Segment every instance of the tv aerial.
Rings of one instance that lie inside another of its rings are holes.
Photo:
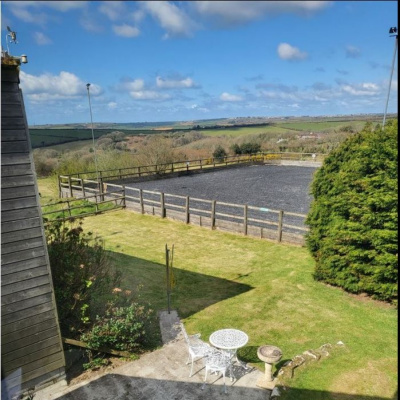
[[[9,55],[10,54],[9,49],[9,43],[13,43],[15,44],[19,43],[17,41],[16,32],[11,30],[12,29],[8,26],[7,25],[7,30],[8,32],[6,36],[7,50]]]

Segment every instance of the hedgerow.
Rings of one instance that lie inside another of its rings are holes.
[[[314,278],[332,285],[339,286],[352,293],[366,293],[376,299],[397,303],[398,253],[397,240],[398,217],[397,213],[398,201],[398,142],[397,135],[397,120],[387,124],[384,130],[378,129],[373,130],[370,124],[364,130],[351,136],[326,158],[323,165],[315,174],[311,191],[314,198],[306,221],[310,229],[306,239],[307,245],[316,262]]]

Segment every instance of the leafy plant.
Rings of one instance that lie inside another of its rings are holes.
[[[306,222],[311,229],[307,237],[307,245],[316,261],[315,279],[343,288],[349,292],[358,293],[364,292],[377,299],[397,303],[397,284],[398,270],[397,263],[398,217],[397,213],[398,197],[398,165],[397,120],[387,124],[384,130],[373,131],[370,124],[361,132],[350,137],[326,158],[323,166],[317,171],[312,186],[313,202]]]
[[[235,143],[232,147],[233,152],[238,155],[241,154],[252,154],[257,153],[261,151],[261,146],[259,143],[251,142],[245,142],[240,145],[236,143]]]
[[[147,343],[148,332],[148,328],[151,324],[153,320],[153,310],[137,303],[133,303],[128,306],[122,307],[113,307],[106,311],[105,315],[96,317],[96,321],[91,330],[81,335],[81,340],[88,344],[90,348],[95,349],[107,348],[112,349],[131,352],[136,352]]]
[[[102,242],[98,238],[93,238],[91,233],[84,234],[81,221],[69,223],[57,221],[46,226],[46,236],[57,306],[62,334],[68,336],[74,336],[86,329],[96,314],[101,314],[105,310],[107,301],[110,301],[113,297],[112,289],[120,285],[122,275],[112,270]]]
[[[220,145],[218,145],[214,151],[213,153],[213,157],[218,161],[222,162],[227,155],[227,153],[224,148]]]

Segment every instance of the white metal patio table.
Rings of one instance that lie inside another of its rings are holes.
[[[236,361],[240,364],[246,369],[247,369],[246,365],[238,359],[237,354],[237,350],[242,347],[246,345],[248,341],[248,335],[244,332],[240,330],[234,329],[228,328],[230,329],[223,329],[213,332],[210,336],[209,340],[212,345],[220,349],[228,351],[231,355],[232,358],[236,356]]]

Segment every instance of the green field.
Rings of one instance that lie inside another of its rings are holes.
[[[328,342],[334,346],[330,356],[318,362],[297,369],[289,384],[292,389],[284,393],[282,400],[392,399],[397,387],[397,310],[386,304],[348,294],[339,289],[312,280],[314,262],[306,248],[280,244],[193,226],[152,216],[136,214],[129,211],[117,211],[103,215],[85,218],[83,228],[104,239],[106,249],[113,263],[123,274],[124,289],[135,290],[138,286],[142,287],[139,292],[142,299],[150,302],[156,311],[166,309],[165,246],[174,247],[174,275],[177,281],[172,293],[172,306],[183,320],[189,333],[200,332],[206,340],[214,330],[226,327],[235,327],[248,333],[250,339],[247,345],[239,351],[239,357],[262,370],[264,366],[256,356],[257,347],[266,344],[274,344],[283,350],[282,362],[278,366],[307,350],[316,349]],[[50,179],[39,180],[40,190],[45,197],[52,197],[53,187]],[[336,348],[335,343],[343,341],[344,346]]]
[[[52,146],[61,144],[92,140],[92,133],[91,129],[70,129],[66,128],[64,129],[60,128],[54,129],[39,129],[29,128],[32,148],[36,148]],[[118,129],[119,132],[122,132],[127,135],[143,135],[159,133],[159,131],[151,130],[122,130]],[[95,139],[112,132],[117,129],[94,129],[93,131]]]
[[[365,125],[367,121],[363,120],[360,121],[357,120],[353,121],[332,121],[310,122],[303,122],[283,123],[279,124],[280,127],[286,129],[299,131],[318,132],[326,132],[340,129],[347,126],[351,126],[355,131],[361,130]],[[380,123],[380,120],[376,119],[376,120],[370,122],[376,123]]]
[[[94,131],[95,139],[117,130],[128,136],[137,135],[184,133],[194,129],[206,136],[215,137],[230,137],[235,138],[241,136],[260,134],[283,134],[289,132],[322,132],[327,133],[337,131],[345,127],[350,127],[355,131],[360,131],[368,120],[374,124],[380,123],[380,117],[369,117],[362,118],[335,118],[331,119],[315,118],[292,118],[264,120],[252,119],[233,120],[227,119],[165,123],[121,124],[98,124]],[[30,135],[33,148],[45,147],[82,141],[88,141],[92,139],[91,129],[77,128],[78,124],[66,125],[50,126],[46,128],[30,128]],[[231,125],[236,123],[238,126]]]
[[[262,134],[275,133],[282,134],[288,131],[284,128],[279,125],[264,125],[266,126],[244,127],[230,127],[215,129],[209,129],[199,130],[203,135],[208,136],[224,136],[235,137],[251,135],[256,134]]]

